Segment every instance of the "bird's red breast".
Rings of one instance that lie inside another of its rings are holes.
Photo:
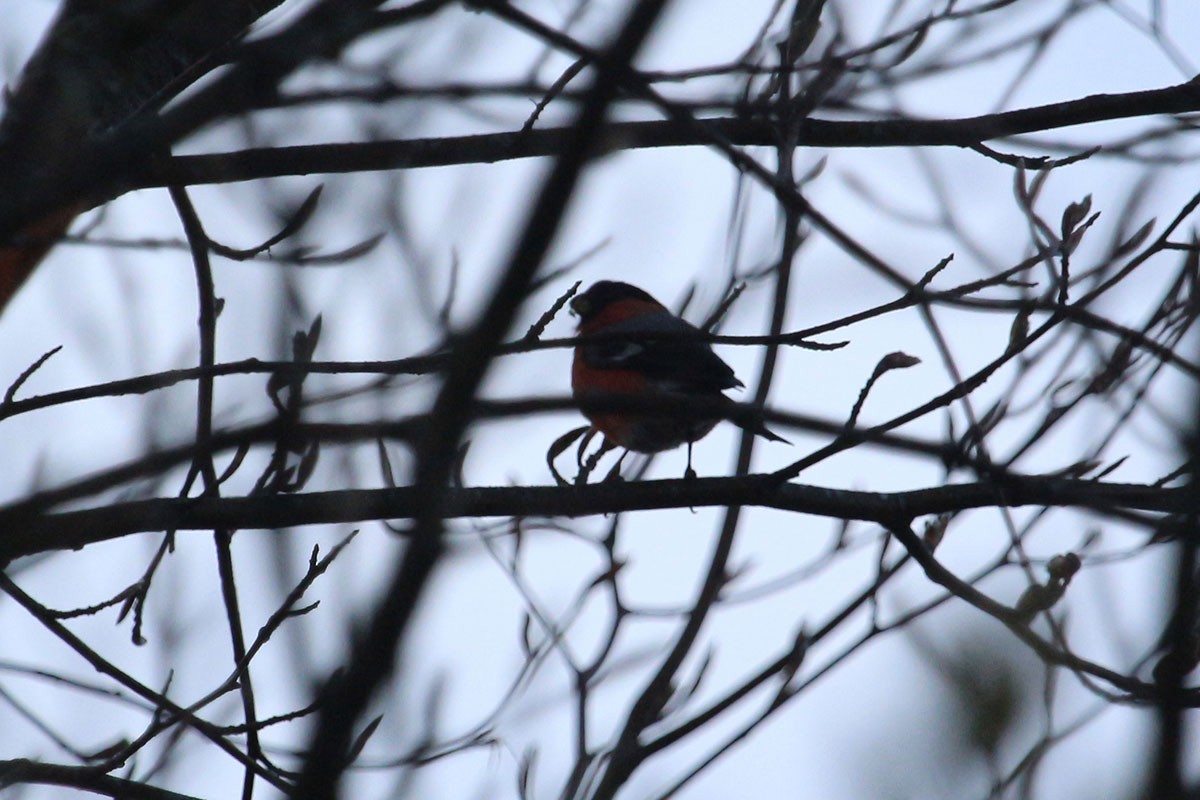
[[[586,399],[588,395],[625,394],[636,396],[646,393],[650,388],[648,378],[640,371],[629,369],[597,368],[587,364],[581,347],[575,347],[572,369],[572,388],[575,399]],[[664,310],[659,303],[636,299],[627,299],[610,303],[578,327],[578,333],[582,336],[598,334],[610,325],[645,314]],[[595,428],[616,445],[634,450],[638,440],[634,429],[638,421],[626,412],[590,412],[584,407],[583,412]]]

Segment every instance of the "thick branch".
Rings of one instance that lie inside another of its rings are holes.
[[[161,187],[173,183],[189,185],[234,182],[286,175],[404,169],[493,162],[559,153],[570,133],[570,128],[541,129],[467,136],[252,149],[208,155],[175,157],[152,165],[127,188]],[[1163,89],[1117,94],[1098,94],[1076,100],[960,119],[825,120],[811,118],[798,122],[797,145],[812,147],[973,146],[983,141],[1102,121],[1163,114],[1200,112],[1200,83],[1192,81]],[[714,135],[740,146],[774,146],[778,138],[778,122],[770,118],[713,118],[700,120],[706,133],[674,120],[625,122],[608,125],[604,148],[610,151],[645,148],[708,145]]]
[[[579,516],[627,511],[745,504],[834,518],[884,522],[989,506],[1071,506],[1103,510],[1120,509],[1179,514],[1200,505],[1187,489],[1052,478],[1015,478],[1010,481],[963,484],[889,494],[777,483],[768,476],[642,481],[618,485],[448,488],[438,508],[444,518],[544,516]],[[260,529],[418,517],[427,507],[428,493],[410,486],[391,489],[349,490],[266,497],[154,499],[44,515],[0,514],[0,530],[8,532],[0,541],[0,561],[50,551],[77,548],[139,532],[165,530]]]

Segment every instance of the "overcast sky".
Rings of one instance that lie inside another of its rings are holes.
[[[195,200],[212,237],[239,248],[259,242],[319,182],[326,190],[303,242],[329,252],[386,233],[372,254],[343,266],[296,268],[265,262],[214,262],[218,293],[225,301],[218,337],[218,360],[287,357],[287,332],[323,315],[319,359],[381,360],[420,353],[437,342],[437,309],[457,269],[454,325],[473,320],[546,172],[546,160],[523,160],[386,175],[313,176],[195,189]],[[984,797],[986,765],[953,733],[959,712],[929,654],[966,654],[1014,678],[1030,716],[1002,751],[1011,760],[1042,735],[1042,667],[1000,625],[953,601],[918,622],[915,634],[891,633],[860,648],[705,773],[683,797],[762,797]],[[512,541],[461,522],[407,644],[400,683],[378,706],[385,719],[363,760],[383,763],[416,742],[430,689],[442,681],[437,733],[448,738],[481,724],[510,686],[522,663],[521,630],[530,602],[550,619],[573,618],[567,646],[585,660],[607,627],[612,608],[600,601],[573,608],[578,591],[604,566],[595,544],[612,520],[594,517],[570,523],[585,539],[530,525],[518,588],[492,552],[511,555]],[[579,264],[524,305],[516,336],[576,280],[618,279],[635,283],[674,308],[694,286],[694,323],[720,300],[729,275],[767,266],[779,251],[778,218],[771,199],[713,151],[700,147],[622,151],[594,163],[575,198],[548,265]],[[6,385],[51,347],[63,347],[22,389],[26,396],[195,364],[195,284],[186,250],[109,248],[66,244],[57,248],[0,318],[0,384]],[[1013,199],[1013,169],[965,149],[828,149],[799,151],[797,174],[825,164],[805,196],[867,247],[914,280],[951,252],[943,288],[976,279],[1030,255],[1028,224]],[[926,117],[961,117],[1087,96],[1169,86],[1191,77],[1200,43],[1200,8],[1182,1],[1099,4],[1073,19],[1029,70],[1027,48],[946,77],[855,97],[875,108]],[[785,648],[802,626],[815,630],[875,578],[879,531],[854,525],[848,552],[826,561],[839,525],[816,517],[749,511],[733,557],[740,574],[695,651],[715,653],[695,704],[714,700]],[[194,386],[186,384],[156,393],[56,407],[0,423],[0,501],[79,477],[153,448],[187,442],[194,427]],[[620,524],[621,583],[628,605],[644,613],[620,637],[614,675],[595,698],[591,734],[598,739],[617,724],[695,595],[721,518],[720,510],[629,513]],[[140,649],[110,610],[71,627],[151,686],[162,686],[174,664],[171,694],[182,702],[211,690],[231,663],[210,535],[187,532],[155,581]],[[843,421],[879,358],[897,349],[921,358],[921,365],[885,376],[864,407],[862,425],[888,420],[955,384],[918,314],[885,316],[829,336],[850,344],[836,352],[788,351],[770,401],[785,410]],[[344,658],[349,622],[365,611],[401,549],[382,524],[369,524],[312,593],[321,609],[288,627],[255,664],[263,713],[282,713],[305,701],[309,686]],[[447,758],[417,775],[418,797],[513,797],[519,759],[527,747],[539,747],[535,796],[550,796],[562,783],[571,752],[570,675],[552,654],[495,721],[506,746]],[[532,104],[497,101],[425,108],[417,103],[336,106],[261,115],[250,130],[234,122],[201,132],[177,152],[209,152],[261,145],[466,134],[517,129]],[[393,77],[413,84],[526,79],[553,81],[570,62],[485,16],[456,11],[398,42],[367,42],[347,56],[365,75],[390,58]],[[1146,712],[1106,706],[1064,674],[1053,714],[1056,728],[1093,713],[1097,719],[1056,748],[1037,777],[1044,797],[1110,797],[1141,769],[1151,719]],[[1076,650],[1122,669],[1153,643],[1144,619],[1161,608],[1167,560],[1152,556],[1090,564],[1073,587],[1069,627]],[[681,70],[735,60],[756,36],[770,1],[674,3],[640,62],[646,69]],[[159,542],[146,535],[14,566],[18,582],[49,607],[96,604],[138,578]],[[893,300],[900,294],[822,235],[807,229],[793,280],[789,331]],[[471,485],[546,484],[548,445],[582,418],[565,411],[473,428],[463,474]],[[98,749],[141,730],[143,712],[20,676],[0,664],[0,683],[81,747]],[[1101,155],[1054,173],[1039,203],[1050,221],[1088,193],[1101,216],[1076,257],[1082,265],[1103,252],[1117,233],[1122,201],[1146,168]],[[282,532],[239,531],[234,548],[252,632],[286,592],[273,565],[280,558],[295,581],[314,542],[326,549],[352,528],[339,526]],[[800,482],[840,488],[894,491],[940,485],[947,478],[937,464],[860,447],[803,473]],[[1175,463],[1169,422],[1185,413],[1182,381],[1166,378],[1156,408],[1106,452],[1130,457],[1112,479],[1151,482]],[[164,190],[128,194],[75,223],[96,238],[179,240],[181,229]],[[0,660],[97,681],[98,677],[11,602],[0,602]],[[570,352],[560,348],[502,359],[485,385],[489,397],[562,396],[569,390]],[[1012,317],[937,312],[959,366],[966,372],[1004,352]],[[161,784],[213,799],[237,792],[242,775],[233,762],[193,739]],[[957,519],[938,555],[964,577],[997,556],[1007,539],[995,509]],[[756,703],[724,725],[669,751],[638,772],[624,796],[654,796],[754,714]],[[0,65],[9,84],[50,20],[53,3],[0,0]],[[1032,473],[1067,467],[1113,412],[1097,399],[1019,467]],[[312,409],[313,418],[372,419],[416,411],[430,399],[431,386],[416,384]],[[313,489],[383,485],[374,448],[325,452]],[[1134,223],[1171,216],[1196,190],[1198,170],[1190,163],[1158,173]],[[267,419],[270,408],[260,376],[218,382],[220,424]],[[0,757],[67,757],[8,706],[0,706]],[[762,334],[769,321],[769,284],[751,284],[723,323],[725,333]],[[939,593],[912,567],[879,598],[879,615],[889,619]],[[726,424],[696,446],[695,466],[703,477],[732,471],[738,432]],[[1031,543],[1039,559],[1078,546],[1091,522],[1064,512]],[[1155,122],[1135,120],[1067,129],[1041,139],[1085,147],[1119,140]],[[1128,323],[1163,287],[1149,271],[1096,309]],[[785,431],[794,444],[759,443],[756,468],[780,468],[828,441],[802,431]],[[1020,2],[1011,22],[981,36],[972,52],[1054,16],[1060,2]],[[871,622],[865,612],[809,654],[806,672],[837,660]],[[890,2],[843,2],[851,40],[871,41]],[[749,387],[739,399],[752,398],[762,352],[749,346],[718,349]],[[622,4],[604,2],[582,19],[574,34],[598,42]],[[1020,573],[1002,571],[981,586],[1010,605],[1025,587]],[[663,88],[678,100],[739,87],[724,80]],[[1133,549],[1138,537],[1108,524],[1098,555]],[[372,796],[389,791],[395,775],[369,770],[351,778]],[[326,67],[306,71],[287,86],[327,85],[350,72]],[[649,475],[678,478],[685,467],[683,450],[657,458]],[[537,0],[520,6],[556,25],[572,4]],[[932,415],[902,429],[912,436],[942,437],[946,417]],[[302,725],[263,738],[284,750],[304,744]],[[973,398],[980,413],[1008,383],[1003,372]],[[366,384],[352,376],[313,381],[324,392]],[[232,724],[241,712],[232,694],[212,717]],[[1162,6],[1164,33],[1157,39],[1145,30],[1150,10]],[[574,322],[562,313],[545,335],[569,336]],[[173,471],[155,493],[177,494],[183,475]],[[569,120],[567,106],[550,106],[543,125]],[[947,197],[957,234],[936,223]],[[399,480],[410,465],[400,448],[391,449]],[[650,108],[626,107],[625,117],[657,118]],[[774,154],[760,147],[749,152],[772,169]],[[1038,509],[1013,510],[1018,525]],[[42,788],[25,796],[69,797]],[[816,115],[855,119],[854,110]]]

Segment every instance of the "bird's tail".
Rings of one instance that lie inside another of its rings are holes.
[[[783,443],[792,444],[789,440],[777,434],[768,428],[761,419],[761,412],[755,409],[742,406],[731,418],[733,422],[743,429],[769,440]]]

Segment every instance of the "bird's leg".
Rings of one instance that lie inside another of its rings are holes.
[[[610,450],[616,448],[606,437],[597,451],[593,453],[581,462],[581,467],[575,481],[576,485],[585,485],[592,471],[597,465],[601,457]]]
[[[624,459],[628,454],[629,450],[624,450],[614,465],[603,480],[603,483],[608,483],[623,482],[624,480],[620,473],[620,469]]]
[[[693,480],[697,478],[697,474],[692,466],[692,456],[693,442],[688,441],[687,444],[687,466],[684,477],[687,480]]]

